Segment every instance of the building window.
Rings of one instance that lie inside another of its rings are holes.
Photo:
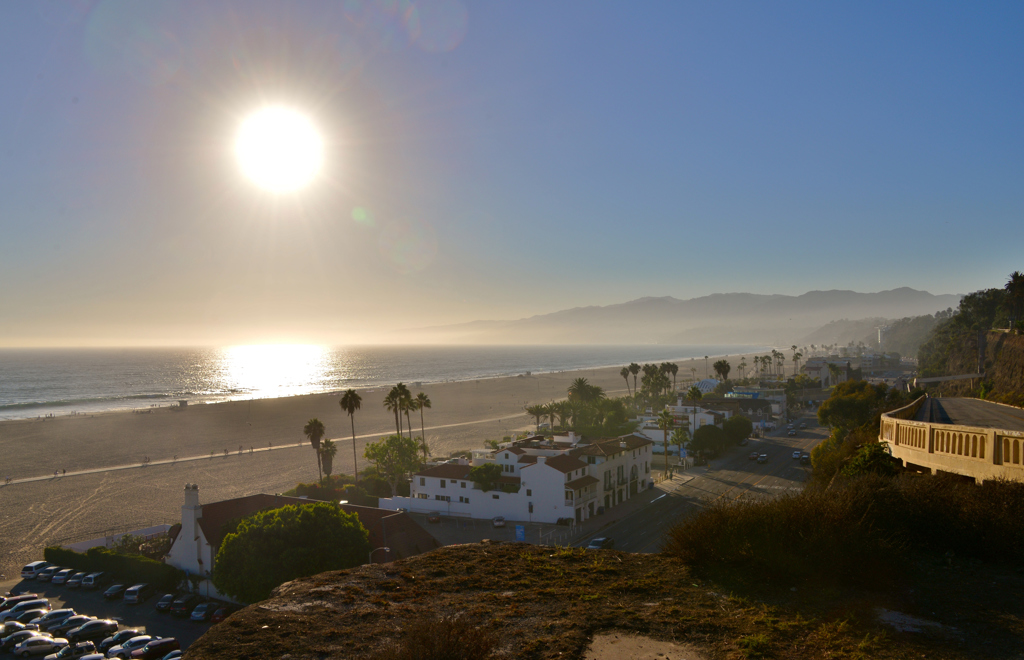
[[[568,502],[569,501],[573,500],[573,491],[565,491],[565,498]]]
[[[421,477],[419,481],[420,481],[420,486],[425,486],[425,478]]]
[[[505,453],[504,457],[506,460],[509,459],[509,454],[507,453]]]
[[[533,504],[531,501],[528,506],[528,511],[531,515],[533,512]]]
[[[527,497],[532,496],[532,491],[531,489],[527,489],[526,492]]]
[[[495,494],[493,494],[491,498],[496,500],[499,499],[499,495]]]
[[[461,482],[461,488],[466,488],[466,482]]]
[[[459,501],[461,502],[459,503],[464,503],[468,504],[469,502],[469,498],[467,497],[460,496]]]
[[[446,480],[442,479],[440,481],[440,487],[442,488],[446,488]]]

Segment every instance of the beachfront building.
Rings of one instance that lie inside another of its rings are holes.
[[[446,515],[488,520],[499,515],[509,520],[554,523],[562,519],[583,521],[627,500],[650,486],[651,439],[634,434],[612,439],[587,441],[574,434],[547,439],[535,436],[502,445],[496,450],[475,450],[471,460],[461,459],[427,468],[413,475],[409,497],[382,498],[378,505],[383,509],[396,510],[400,508],[426,513],[437,511]],[[471,468],[490,463],[501,465],[502,475],[496,488],[486,491],[468,478]]]
[[[199,487],[195,484],[185,484],[180,529],[163,561],[186,572],[186,576],[200,576],[198,592],[208,597],[233,600],[217,591],[210,578],[224,533],[226,523],[263,511],[290,505],[311,504],[313,500],[277,495],[259,494],[202,505],[199,501]],[[349,513],[355,513],[368,532],[371,547],[382,549],[374,555],[374,562],[388,562],[426,552],[441,545],[408,515],[373,508],[342,504],[340,508]]]

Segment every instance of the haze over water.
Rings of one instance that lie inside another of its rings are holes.
[[[311,345],[272,345],[217,348],[91,349],[0,349],[0,419],[30,418],[44,415],[138,409],[187,399],[191,404],[255,398],[269,398],[389,385],[399,381],[428,383],[602,367],[754,352],[764,349],[756,346],[683,346],[661,345],[631,346],[392,346],[324,347]]]

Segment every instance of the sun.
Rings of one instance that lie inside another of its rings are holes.
[[[287,193],[299,190],[310,184],[320,172],[323,161],[323,141],[316,128],[307,116],[290,108],[276,106],[262,108],[245,118],[239,127],[235,144],[235,155],[244,174],[258,186],[274,193]]]

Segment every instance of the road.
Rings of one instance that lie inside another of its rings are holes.
[[[819,426],[812,413],[793,421],[798,428],[801,421],[807,424],[807,429],[797,429],[796,437],[788,437],[785,428],[761,440],[751,440],[748,446],[732,449],[725,457],[714,460],[706,470],[699,468],[672,492],[664,493],[628,517],[600,530],[595,536],[612,537],[615,541],[615,549],[631,552],[655,553],[661,550],[663,533],[675,522],[692,514],[707,503],[724,499],[730,501],[745,497],[761,497],[800,491],[809,476],[810,466],[802,466],[791,456],[794,450],[808,452],[829,434],[827,429]],[[761,464],[747,458],[752,451],[768,454],[768,463]],[[585,546],[587,539],[577,543]]]

